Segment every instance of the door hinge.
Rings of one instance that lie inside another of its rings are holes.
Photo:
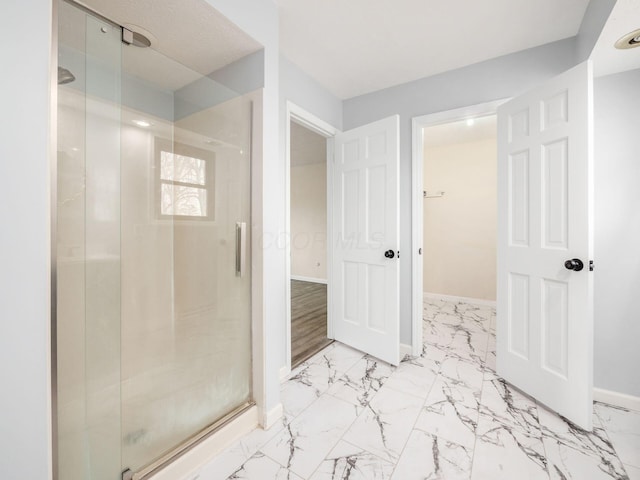
[[[589,262],[589,271],[593,271],[594,269],[594,262],[595,261],[591,260]]]
[[[122,32],[121,41],[124,43],[128,45],[132,45],[134,42],[133,36],[133,32],[130,30],[124,27],[122,27]]]

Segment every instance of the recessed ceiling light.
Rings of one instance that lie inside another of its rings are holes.
[[[469,126],[473,126],[475,122],[474,119],[467,119],[466,123],[468,127]]]
[[[148,122],[143,120],[135,120],[132,122],[139,126],[144,128],[152,126],[150,125],[152,124]]]
[[[620,38],[615,44],[615,47],[619,49],[628,49],[640,46],[640,29],[637,29]]]

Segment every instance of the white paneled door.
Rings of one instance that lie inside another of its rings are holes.
[[[332,194],[332,239],[333,257],[331,279],[333,304],[332,319],[334,339],[395,365],[399,363],[399,192],[398,184],[399,156],[399,119],[397,115],[336,135],[335,142]]]
[[[592,429],[593,323],[593,274],[590,270],[592,255],[592,72],[590,62],[586,62],[547,82],[538,88],[506,103],[498,109],[498,260],[497,373],[506,380],[585,429]]]

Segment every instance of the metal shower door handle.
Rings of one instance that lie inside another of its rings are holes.
[[[243,277],[245,273],[246,265],[246,222],[237,222],[236,225],[236,276]]]

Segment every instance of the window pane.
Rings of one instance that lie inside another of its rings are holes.
[[[161,186],[161,215],[175,215],[182,216],[203,217],[207,217],[207,192],[204,188],[180,186],[176,185],[163,183]]]
[[[175,154],[171,152],[161,151],[161,173],[160,171],[161,179],[201,185],[205,185],[206,173],[206,161],[196,158]]]

